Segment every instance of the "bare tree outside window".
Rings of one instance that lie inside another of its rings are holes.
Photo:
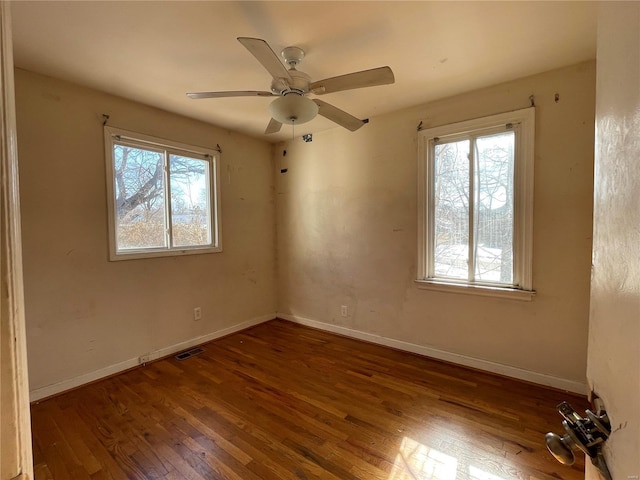
[[[435,146],[435,161],[434,170],[435,182],[434,229],[435,271],[436,275],[451,278],[468,279],[469,247],[469,206],[470,186],[469,177],[470,173],[469,154],[470,143],[468,139],[462,141],[439,144]]]
[[[491,296],[529,301],[535,294],[533,287],[533,228],[535,117],[535,107],[531,107],[427,128],[419,132],[418,193],[418,257],[416,282],[419,288],[455,293]]]
[[[116,235],[119,249],[166,247],[166,228],[164,210],[164,189],[163,153],[120,145],[114,145],[114,171],[116,194],[117,230]]]
[[[434,146],[434,272],[436,277],[504,284],[511,284],[513,280],[514,176],[514,135],[512,131],[493,135],[471,137],[450,142],[438,143]]]
[[[475,280],[489,281],[507,284],[513,283],[513,240],[514,218],[514,145],[515,137],[512,131],[501,134],[476,138],[476,178],[477,184],[476,193],[476,240],[474,246],[476,250]]]
[[[207,186],[209,182],[209,172],[206,161],[174,155],[170,155],[171,215],[173,242],[174,246],[193,246],[211,243],[210,209],[209,198],[207,194]]]
[[[208,193],[210,188],[208,161],[178,155],[168,154],[164,151],[113,143],[117,250],[177,247],[207,245],[211,243],[211,207]]]

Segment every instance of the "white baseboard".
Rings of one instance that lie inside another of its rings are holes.
[[[449,352],[426,346],[411,343],[323,322],[285,313],[278,312],[278,318],[353,338],[429,357],[436,359],[522,380],[563,390],[580,394],[587,394],[588,390],[587,384],[576,381],[553,376],[516,367],[493,362],[464,355]]]
[[[248,328],[273,319],[276,317],[304,325],[377,344],[394,348],[449,362],[556,388],[580,394],[588,394],[588,384],[579,382],[459,354],[448,352],[431,347],[411,343],[302,317],[280,312],[253,318],[236,325],[223,329],[151,352],[149,360],[155,360]],[[139,365],[138,356],[76,377],[30,391],[30,401],[34,402],[118,373]]]
[[[109,376],[121,372],[139,365],[139,357],[135,357],[73,378],[39,388],[30,391],[30,402],[34,402]],[[241,323],[198,337],[163,348],[150,353],[150,360],[154,360],[171,355],[178,352],[183,351],[191,347],[205,343],[274,319],[277,314],[271,313],[245,321]]]

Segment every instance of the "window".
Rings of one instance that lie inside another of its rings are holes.
[[[418,283],[427,288],[530,299],[532,292],[531,254],[532,246],[533,164],[534,107],[514,112],[428,129],[421,132],[421,149],[419,161],[419,251]]]
[[[105,126],[105,140],[107,163],[107,188],[109,199],[110,259],[117,260],[158,256],[204,253],[220,251],[218,178],[219,156],[217,151],[182,144]]]

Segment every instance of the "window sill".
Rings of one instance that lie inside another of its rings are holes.
[[[464,294],[485,296],[510,299],[522,301],[531,301],[535,295],[535,291],[530,291],[504,287],[497,287],[481,285],[457,284],[431,280],[415,280],[416,286],[421,289],[429,290],[447,293]]]
[[[221,247],[208,247],[194,247],[182,249],[175,249],[169,250],[165,249],[159,250],[132,250],[126,253],[122,252],[118,253],[110,252],[110,261],[117,261],[141,259],[146,258],[169,257],[181,256],[188,255],[205,254],[223,252]]]

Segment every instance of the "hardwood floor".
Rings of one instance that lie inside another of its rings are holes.
[[[561,432],[560,418],[554,406],[567,399],[581,415],[589,405],[583,398],[353,340],[279,320],[275,320],[206,344],[204,353],[180,362],[170,357],[33,405],[32,414],[36,480],[95,479],[274,479],[485,480],[576,480],[585,478],[582,454],[572,468],[559,464],[547,453],[543,436],[549,430]]]

